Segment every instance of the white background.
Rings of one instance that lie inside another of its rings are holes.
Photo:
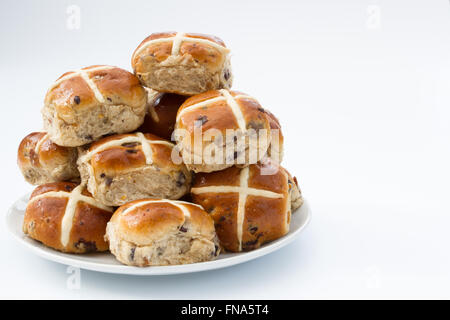
[[[220,36],[233,51],[234,88],[252,95],[280,118],[286,139],[285,166],[298,177],[304,195],[310,202],[313,212],[313,221],[298,240],[277,252],[245,264],[216,271],[175,276],[143,277],[121,276],[81,270],[81,288],[75,291],[67,287],[68,275],[64,266],[38,258],[16,243],[6,230],[3,218],[0,224],[0,298],[146,298],[153,299],[240,298],[244,299],[363,298],[450,298],[450,15],[450,3],[446,0],[260,1],[31,1],[2,0],[0,4],[0,70],[2,158],[1,163],[0,203],[3,216],[13,200],[33,189],[23,179],[16,165],[16,153],[19,142],[26,134],[41,128],[40,110],[48,86],[64,72],[93,64],[110,64],[130,69],[131,54],[140,41],[153,32],[172,30],[207,33]],[[81,11],[80,29],[71,30],[67,25],[69,16],[66,11],[70,5],[77,5]]]

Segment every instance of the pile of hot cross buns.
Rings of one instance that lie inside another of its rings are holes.
[[[164,32],[150,34],[136,49],[131,58],[133,73],[114,66],[96,65],[64,73],[48,88],[42,110],[44,131],[31,133],[21,141],[18,151],[18,165],[27,182],[37,186],[30,196],[23,222],[23,233],[53,249],[68,253],[83,253],[110,251],[121,263],[133,266],[148,266],[186,264],[213,260],[222,252],[237,252],[253,250],[288,233],[292,212],[301,206],[303,201],[297,181],[280,164],[283,153],[283,137],[278,119],[253,97],[231,89],[233,79],[230,62],[230,51],[219,37],[196,33]]]

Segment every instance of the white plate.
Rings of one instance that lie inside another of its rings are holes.
[[[292,214],[290,230],[288,234],[281,238],[264,245],[260,248],[249,252],[235,253],[225,253],[221,254],[213,261],[183,265],[167,266],[141,267],[133,267],[124,265],[118,262],[112,254],[108,253],[97,253],[80,255],[64,253],[51,249],[36,241],[24,235],[22,231],[22,225],[25,209],[30,195],[25,195],[14,203],[7,213],[6,218],[7,229],[11,232],[18,241],[35,254],[44,258],[52,261],[85,269],[109,273],[140,275],[162,275],[188,273],[210,270],[231,266],[257,258],[279,249],[293,241],[300,233],[308,223],[311,217],[311,212],[307,202],[304,203],[301,208]]]

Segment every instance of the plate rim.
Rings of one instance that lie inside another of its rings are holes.
[[[310,222],[312,217],[311,209],[307,200],[304,197],[302,207],[296,210],[305,209],[305,220],[301,226],[293,232],[282,237],[276,242],[271,242],[260,248],[247,252],[243,252],[231,257],[222,259],[196,263],[180,265],[143,267],[130,266],[121,264],[115,265],[107,265],[96,262],[79,260],[76,254],[65,254],[68,256],[60,256],[64,253],[58,251],[52,252],[44,250],[39,246],[45,246],[42,244],[36,245],[24,240],[27,235],[19,236],[10,223],[10,216],[15,214],[14,211],[18,210],[16,206],[18,202],[28,202],[24,199],[30,195],[28,193],[15,200],[8,209],[4,219],[8,232],[16,241],[36,255],[47,260],[68,266],[72,266],[82,269],[104,273],[126,275],[149,276],[158,275],[170,275],[191,273],[221,269],[253,260],[261,257],[278,250],[287,245],[297,238]],[[294,211],[293,215],[297,214]]]

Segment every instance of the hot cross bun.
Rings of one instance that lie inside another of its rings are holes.
[[[88,146],[79,148],[78,168],[81,174],[82,181],[86,183],[88,189],[96,199],[105,205],[118,206],[134,200],[145,198],[160,198],[177,199],[189,192],[191,180],[191,174],[183,163],[172,160],[173,144],[168,141],[153,135],[138,132],[130,134],[113,135],[102,139]]]
[[[191,203],[162,199],[144,199],[128,203],[117,209],[107,226],[106,237],[110,244],[110,250],[118,260],[127,265],[140,266],[171,265],[192,263],[211,260],[219,254],[219,248],[212,219],[201,207]]]
[[[37,187],[32,194],[28,203],[25,214],[23,224],[23,232],[32,238],[41,242],[45,245],[59,251],[71,253],[80,253],[108,251],[108,244],[104,241],[104,236],[106,229],[106,225],[112,215],[112,208],[105,206],[94,200],[90,194],[85,190],[84,186],[69,182],[57,182],[42,185]]]
[[[291,212],[301,206],[303,202],[296,180],[284,169],[275,162],[269,160],[263,164],[259,163],[243,168],[232,167],[225,170],[211,173],[200,173],[196,175],[191,191],[193,202],[202,206],[214,219],[217,233],[221,244],[226,250],[236,252],[252,250],[258,248],[265,243],[283,237],[289,230]]]
[[[194,33],[170,32],[152,33],[141,43],[134,52],[132,58],[132,66],[136,75],[145,86],[161,92],[167,92],[185,95],[192,95],[213,89],[230,88],[232,84],[232,78],[230,62],[230,52],[222,40],[214,36]]]
[[[143,123],[146,110],[147,94],[137,78],[128,71],[116,67],[106,66],[91,66],[78,71],[65,73],[50,87],[45,98],[45,104],[42,110],[44,122],[44,127],[53,141],[59,145],[72,147],[79,146],[92,142],[106,134],[131,132]]]
[[[77,157],[77,148],[59,146],[50,140],[49,136],[44,132],[33,132],[25,137],[21,142],[19,146],[17,160],[18,165],[26,181],[34,185],[38,185],[46,183],[76,179],[80,176],[76,165]]]
[[[189,98],[183,104],[178,111],[177,115],[175,137],[177,147],[181,152],[183,160],[188,168],[196,172],[209,172],[222,170],[234,165],[245,166],[256,163],[265,156],[270,145],[271,137],[271,127],[270,120],[266,112],[255,98],[242,93],[223,89],[209,91]]]

